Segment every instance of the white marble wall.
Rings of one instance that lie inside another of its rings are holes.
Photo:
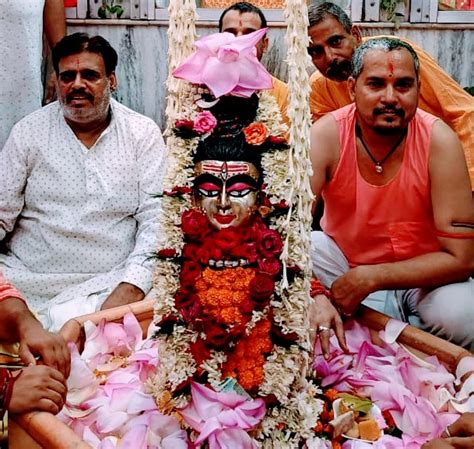
[[[119,53],[119,62],[117,70],[119,85],[116,95],[117,99],[133,109],[152,118],[163,127],[166,90],[165,85],[167,74],[167,26],[154,24],[118,25],[98,25],[87,23],[69,25],[68,32],[84,31],[90,34],[102,34]],[[395,32],[392,28],[365,28],[362,33],[366,35],[389,34],[397,34],[408,38],[417,43],[429,52],[449,74],[464,86],[474,86],[474,30],[401,29]],[[271,44],[263,62],[271,72],[284,81],[287,77],[286,52],[283,27],[275,27],[270,30],[269,36]],[[214,27],[199,27],[198,34],[203,35],[214,31]]]

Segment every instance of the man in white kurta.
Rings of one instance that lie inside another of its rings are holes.
[[[131,286],[141,293],[139,300],[151,290],[153,261],[150,257],[157,246],[161,208],[160,198],[164,168],[165,148],[159,128],[153,121],[112,100],[106,111],[109,118],[103,129],[92,144],[65,117],[69,102],[79,109],[85,101],[78,98],[73,101],[55,102],[27,116],[15,126],[0,156],[0,240],[5,239],[7,253],[0,255],[0,267],[6,276],[25,296],[31,309],[36,312],[45,326],[57,330],[68,318],[98,310],[119,286]],[[113,300],[109,307],[117,304]],[[74,60],[73,69],[78,63]]]

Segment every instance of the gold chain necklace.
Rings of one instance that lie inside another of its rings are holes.
[[[401,144],[406,136],[407,132],[406,128],[393,147],[390,150],[381,160],[377,160],[370,151],[363,139],[361,130],[359,126],[360,125],[356,125],[356,135],[359,139],[363,147],[372,161],[375,165],[375,171],[380,174],[384,173],[382,165],[396,150]]]

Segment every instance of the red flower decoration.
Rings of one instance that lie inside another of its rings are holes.
[[[214,237],[214,245],[220,248],[223,252],[227,253],[231,251],[234,247],[240,243],[240,235],[239,231],[235,228],[226,228],[219,231]]]
[[[209,224],[207,217],[202,213],[196,210],[192,209],[184,212],[181,219],[181,228],[185,236],[190,240],[194,241],[198,241],[205,237],[210,231]]]
[[[174,297],[175,301],[175,306],[178,310],[191,307],[195,303],[199,303],[199,297],[192,292],[194,291],[191,290],[180,288]]]
[[[258,273],[250,283],[250,293],[252,298],[256,305],[256,309],[261,309],[265,307],[269,302],[274,290],[274,282],[271,277],[265,274]]]
[[[255,243],[244,243],[232,249],[231,255],[237,258],[247,259],[250,263],[254,263],[257,259],[257,247]]]
[[[283,244],[281,238],[278,232],[270,229],[267,229],[260,233],[259,238],[258,247],[259,251],[264,257],[269,258],[278,256],[282,252]]]
[[[261,258],[263,259],[259,259],[258,264],[259,270],[261,273],[266,274],[272,277],[273,277],[277,276],[280,272],[282,265],[280,261],[278,259],[274,258]]]
[[[192,243],[188,243],[183,246],[182,255],[184,259],[195,260],[199,259],[198,258],[198,254],[200,247],[198,244]]]
[[[218,349],[222,349],[228,344],[232,337],[232,335],[226,330],[225,326],[213,323],[209,323],[204,327],[206,335],[206,345],[213,348]]]
[[[182,266],[181,272],[180,273],[180,277],[181,287],[185,289],[192,289],[196,280],[200,276],[202,271],[201,266],[199,263],[192,261],[185,261]]]
[[[269,143],[278,145],[285,144],[287,143],[287,139],[285,137],[281,136],[270,136],[266,139]]]
[[[177,120],[175,123],[175,128],[179,130],[193,130],[194,126],[194,121],[192,120],[180,119],[182,120]]]
[[[174,197],[177,196],[181,196],[185,194],[187,194],[191,192],[191,188],[187,186],[174,186],[171,191],[165,191],[164,194],[168,196]]]
[[[158,251],[157,256],[164,259],[168,258],[172,258],[176,256],[176,250],[171,248],[166,248]]]

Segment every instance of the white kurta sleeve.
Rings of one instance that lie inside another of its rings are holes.
[[[127,259],[125,273],[122,282],[126,282],[137,286],[146,294],[151,290],[154,264],[154,257],[160,236],[162,209],[163,180],[166,168],[167,152],[161,133],[157,125],[150,122],[149,133],[143,137],[138,154],[139,192],[139,206],[135,214],[137,225],[135,247]]]
[[[24,191],[26,183],[28,170],[27,165],[27,148],[21,143],[21,132],[20,127],[18,124],[12,131],[9,138],[0,152],[0,240],[4,239],[6,234],[13,230],[16,220],[23,208],[24,204]]]

